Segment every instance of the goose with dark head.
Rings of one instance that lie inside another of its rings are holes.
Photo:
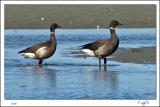
[[[116,36],[115,27],[123,24],[120,23],[116,20],[112,20],[109,25],[110,33],[111,34],[111,38],[107,39],[100,40],[90,43],[80,46],[81,47],[81,51],[85,53],[90,56],[97,57],[99,58],[99,67],[101,67],[101,60],[103,57],[104,61],[104,65],[106,65],[106,57],[109,56],[115,52],[119,45],[119,39],[117,35]]]
[[[112,20],[110,23],[109,27],[112,28],[110,27],[115,28],[116,26],[123,25],[120,23],[116,20]]]
[[[55,23],[53,23],[52,25],[51,23],[50,29],[51,37],[50,35],[50,40],[46,41],[47,42],[42,42],[27,48],[19,52],[17,52],[26,58],[30,58],[39,60],[39,65],[42,66],[43,59],[49,58],[50,57],[55,53],[56,49],[56,44],[55,31],[58,27],[59,28],[61,27]]]

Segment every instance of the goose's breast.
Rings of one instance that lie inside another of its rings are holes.
[[[105,57],[110,55],[116,50],[115,47],[114,47],[111,45],[104,45],[100,47],[95,51],[96,56],[100,56]]]
[[[108,51],[108,50],[105,45],[104,45],[100,47],[96,50],[95,51],[96,56],[104,56]]]

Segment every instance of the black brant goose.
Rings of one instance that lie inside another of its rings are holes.
[[[56,28],[60,28],[60,26],[55,23],[53,23],[52,25],[51,23],[50,29],[51,37],[50,35],[50,40],[46,41],[47,42],[42,42],[32,46],[23,50],[19,52],[17,52],[26,58],[30,58],[39,60],[39,66],[42,66],[43,59],[45,59],[51,57],[55,52],[56,48],[56,44],[55,31]]]
[[[110,23],[109,27],[111,35],[111,38],[107,39],[100,40],[96,41],[95,42],[80,46],[81,47],[81,51],[89,55],[89,56],[98,57],[99,59],[99,67],[101,67],[101,59],[104,58],[104,65],[106,65],[106,61],[107,61],[105,57],[106,57],[112,54],[118,47],[119,43],[119,39],[116,34],[115,31],[115,27],[119,25],[123,25],[121,24],[117,21],[116,20],[112,20]]]

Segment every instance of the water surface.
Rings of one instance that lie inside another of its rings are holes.
[[[38,62],[37,60],[29,59],[25,59],[16,53],[21,50],[27,48],[27,47],[40,42],[48,40],[50,36],[49,30],[45,29],[12,29],[8,30],[5,30],[5,46],[4,53],[5,57],[4,59],[5,67],[4,71],[5,83],[5,99],[156,99],[156,64],[147,64],[125,63],[113,61],[108,61],[107,68],[99,72],[98,64],[98,60],[92,57],[84,58],[79,55],[79,51],[77,47],[81,45],[101,39],[106,38],[110,38],[109,29],[60,29],[56,30],[57,48],[55,55],[48,59],[44,60],[44,65],[42,68],[37,66]],[[134,28],[136,29],[116,29],[117,34],[120,39],[120,47],[128,48],[141,47],[151,46],[155,46],[156,42],[156,32],[155,28],[150,28],[140,29]]]

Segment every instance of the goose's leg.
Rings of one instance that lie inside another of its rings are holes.
[[[101,58],[99,58],[99,71],[101,71]]]
[[[104,58],[104,64],[106,67],[107,59],[107,58]]]
[[[42,66],[43,59],[42,59],[40,60],[39,61],[39,66]]]
[[[106,67],[107,59],[108,58],[104,58],[104,71],[106,71],[107,67],[106,69],[107,65]]]

